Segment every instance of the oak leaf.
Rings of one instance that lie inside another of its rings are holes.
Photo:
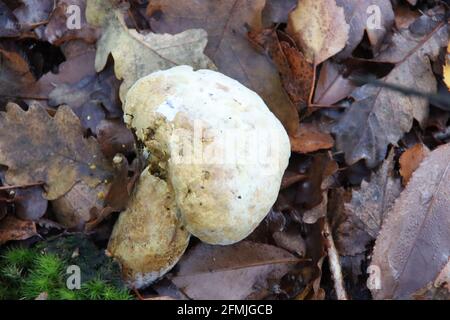
[[[6,183],[13,185],[21,185],[45,181],[46,195],[47,200],[55,200],[70,190],[76,182],[82,181],[91,187],[95,187],[111,177],[112,173],[112,168],[101,153],[99,145],[94,138],[83,138],[83,130],[79,120],[69,107],[65,106],[60,107],[54,117],[50,116],[45,109],[36,105],[30,106],[29,110],[25,111],[15,104],[8,104],[6,112],[0,112],[0,164],[7,166]]]
[[[101,1],[105,8],[99,8],[99,1],[88,1],[86,16],[90,24],[99,24],[103,29],[103,33],[97,44],[97,53],[95,63],[95,67],[98,72],[104,69],[110,53],[114,59],[116,77],[123,82],[120,88],[120,98],[124,102],[126,92],[138,79],[155,71],[167,69],[179,65],[189,65],[196,69],[214,68],[213,64],[209,58],[203,54],[207,41],[207,33],[202,29],[194,29],[186,30],[176,35],[148,33],[144,35],[133,29],[127,29],[121,10],[108,6],[109,1]]]

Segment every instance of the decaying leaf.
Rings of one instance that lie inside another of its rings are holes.
[[[350,27],[348,40],[345,49],[338,55],[341,57],[347,57],[351,56],[352,52],[356,48],[363,38],[365,31],[375,52],[379,49],[388,31],[391,29],[394,22],[394,13],[390,0],[336,0],[337,5],[344,8],[345,16],[346,20]]]
[[[401,93],[384,88],[367,84],[352,93],[352,97],[356,100],[346,112],[333,130],[336,135],[337,148],[345,152],[345,159],[348,164],[353,164],[364,158],[368,166],[373,168],[385,157],[388,144],[397,142],[403,134],[411,129],[415,118],[423,125],[428,115],[428,100],[418,97],[406,96]],[[382,62],[396,63],[396,67],[385,77],[381,81],[401,86],[423,92],[435,93],[437,89],[437,83],[432,71],[430,60],[434,60],[438,55],[441,47],[447,45],[448,37],[447,23],[428,16],[423,16],[408,28],[394,34],[391,46],[378,56],[376,60]]]
[[[73,228],[79,230],[83,230],[87,222],[97,218],[96,211],[92,208],[102,208],[104,203],[104,198],[108,188],[104,183],[100,184],[92,188],[83,181],[79,181],[65,194],[52,202],[52,207],[55,213],[57,221],[67,228]]]
[[[18,8],[13,11],[20,23],[22,28],[28,29],[32,29],[48,21],[49,16],[52,11],[54,7],[54,0],[21,0],[22,4]]]
[[[345,208],[350,216],[360,220],[366,232],[374,238],[376,238],[383,222],[392,205],[401,192],[401,187],[400,178],[393,176],[393,171],[395,163],[393,150],[379,169],[372,174],[370,182],[363,180],[359,190],[353,190],[351,202],[345,204]]]
[[[6,217],[0,220],[0,245],[1,245],[9,241],[16,240],[24,240],[29,238],[37,234],[36,229],[35,222],[27,220],[21,220],[17,218],[12,215],[7,215]]]
[[[9,104],[6,112],[0,113],[0,164],[7,166],[6,183],[13,185],[20,185],[39,182],[45,182],[46,192],[46,198],[50,200],[57,199],[71,189],[76,182],[83,181],[92,188],[111,178],[112,169],[110,165],[105,159],[101,152],[98,144],[94,138],[83,138],[83,131],[79,120],[69,107],[64,106],[60,107],[53,118],[41,107],[33,104],[27,112],[14,104]]]
[[[334,145],[334,140],[330,134],[326,132],[322,132],[318,126],[312,123],[301,123],[298,132],[294,136],[290,136],[291,148],[293,152],[304,153],[308,153],[313,152],[324,149],[331,149]]]
[[[425,287],[419,290],[413,294],[414,299],[421,300],[450,300],[450,262],[447,263],[440,273],[438,275],[435,280],[431,282]]]
[[[0,46],[0,95],[9,97],[19,95],[24,93],[26,87],[32,86],[35,82],[35,78],[31,72],[28,62],[23,55],[15,50],[6,50]]]
[[[332,228],[334,241],[339,254],[343,256],[356,257],[359,255],[364,255],[367,249],[367,244],[373,239],[366,231],[360,219],[351,214],[345,207],[345,204],[351,201],[352,196],[350,191],[348,191],[343,188],[340,188],[330,191],[329,202],[329,210],[332,223]]]
[[[95,4],[97,0],[88,2],[87,9],[87,20],[92,24],[98,23],[95,17],[99,15],[106,15],[107,18],[98,18],[103,28],[103,33],[97,44],[97,52],[95,66],[98,72],[105,68],[109,54],[113,56],[115,64],[115,73],[118,79],[123,80],[120,90],[120,97],[123,102],[126,93],[136,80],[155,71],[162,70],[179,65],[190,65],[196,69],[214,68],[213,63],[203,53],[207,43],[207,33],[201,29],[186,30],[176,35],[148,33],[144,35],[133,29],[127,29],[121,10],[108,8],[106,4],[104,9],[98,9]]]
[[[425,159],[414,173],[410,181],[396,202],[385,221],[375,246],[372,261],[372,267],[378,270],[377,274],[380,286],[371,291],[375,299],[400,299],[411,298],[411,295],[435,279],[447,263],[450,256],[450,217],[449,213],[450,203],[450,143],[436,149]]]
[[[402,181],[403,185],[407,185],[411,177],[415,170],[419,167],[421,162],[429,155],[430,151],[424,144],[418,143],[405,151],[401,156],[399,160],[400,166],[400,173],[403,179]]]
[[[214,246],[201,243],[189,251],[178,263],[178,271],[172,280],[174,284],[183,289],[184,294],[193,299],[245,299],[258,289],[268,289],[268,283],[272,280],[280,279],[283,275],[287,273],[294,264],[300,260],[284,250],[270,245],[244,241],[230,246]]]
[[[190,28],[204,28],[208,34],[208,44],[205,52],[213,61],[221,72],[239,81],[259,94],[265,101],[271,110],[283,124],[289,133],[295,133],[297,129],[299,120],[295,106],[290,101],[288,96],[284,91],[276,68],[267,57],[256,52],[246,37],[249,30],[257,32],[262,29],[262,12],[265,2],[264,0],[227,0],[218,2],[211,0],[183,1],[179,2],[168,0],[152,0],[150,4],[148,10],[150,16],[156,10],[161,13],[160,17],[151,19],[151,28],[157,32],[168,32],[174,34]]]
[[[288,19],[288,15],[295,7],[297,3],[297,0],[266,0],[266,3],[262,13],[262,17],[264,26],[267,27],[274,23],[286,23]]]
[[[265,29],[259,32],[249,32],[249,39],[254,43],[264,49],[269,55],[276,66],[280,75],[283,86],[285,90],[294,104],[302,103],[304,107],[309,103],[309,99],[313,84],[314,74],[314,66],[308,62],[302,53],[296,48],[295,43],[290,43],[282,39],[281,41],[275,29]]]
[[[70,40],[81,39],[87,42],[92,43],[96,41],[99,34],[98,30],[88,25],[85,18],[86,0],[58,0],[56,5],[50,16],[44,32],[45,39],[54,44],[59,44]],[[80,14],[79,21],[75,20],[77,12]]]
[[[315,91],[313,103],[315,104],[322,105],[332,105],[349,96],[356,86],[350,79],[344,77],[338,68],[337,64],[328,59],[322,66],[317,84]]]
[[[297,42],[300,48],[304,50],[305,55],[310,62],[317,65],[338,53],[344,48],[349,37],[349,26],[346,21],[344,13],[344,9],[336,4],[336,0],[299,0],[296,9],[289,14],[288,30]]]

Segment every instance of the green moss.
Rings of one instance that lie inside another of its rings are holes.
[[[120,270],[117,265],[100,250],[83,236],[78,235],[41,243],[35,249],[17,248],[9,248],[0,255],[0,300],[9,299],[34,299],[44,292],[48,295],[48,300],[128,300],[133,298],[125,287],[120,277]],[[76,265],[80,267],[81,273],[81,290],[71,290],[66,287],[66,281],[68,276],[65,272],[70,265]]]
[[[15,265],[20,266],[23,268],[29,267],[33,261],[35,259],[36,255],[34,251],[26,248],[22,248],[18,247],[19,248],[12,248],[8,249],[2,257],[4,261],[5,262],[9,265]]]

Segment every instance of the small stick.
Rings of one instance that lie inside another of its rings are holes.
[[[0,191],[15,189],[28,188],[28,187],[39,186],[44,185],[44,182],[36,182],[38,183],[33,183],[21,185],[5,186],[0,186]]]
[[[324,229],[323,233],[325,238],[326,245],[330,267],[330,270],[334,281],[334,285],[338,301],[339,300],[349,300],[345,289],[339,257],[339,255],[336,249],[329,224],[327,218],[325,218]]]

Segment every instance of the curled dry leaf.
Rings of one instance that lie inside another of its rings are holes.
[[[148,8],[149,16],[157,11],[162,14],[156,18],[151,18],[152,31],[161,32],[177,33],[189,28],[204,28],[208,34],[208,44],[205,52],[213,61],[221,72],[237,80],[260,95],[272,111],[283,124],[289,133],[295,133],[297,129],[299,120],[296,108],[289,99],[288,95],[284,91],[276,68],[267,57],[255,51],[247,37],[248,30],[259,32],[262,28],[262,12],[265,2],[264,0],[225,0],[220,2],[208,0],[186,1],[152,0]]]
[[[270,279],[279,279],[288,272],[294,264],[300,260],[286,251],[277,247],[265,244],[243,241],[233,245],[225,246],[216,246],[200,243],[185,254],[178,264],[178,271],[171,280],[174,284],[183,289],[183,293],[192,299],[246,299],[258,289],[269,289]]]
[[[7,166],[6,182],[11,185],[21,185],[39,182],[45,182],[46,198],[50,200],[56,199],[68,192],[77,182],[84,181],[89,187],[95,187],[111,177],[112,173],[111,167],[102,154],[95,138],[83,138],[83,131],[79,120],[69,107],[61,106],[53,118],[41,107],[33,104],[27,112],[14,104],[9,104],[6,112],[0,113],[0,164]]]
[[[395,203],[383,225],[382,229],[375,245],[372,262],[372,270],[379,270],[374,274],[378,277],[379,284],[378,289],[373,289],[372,293],[375,299],[402,299],[411,298],[411,295],[435,279],[447,263],[450,256],[450,217],[449,213],[450,203],[450,144],[446,144],[433,151],[421,164],[419,168],[415,171],[410,181]]]
[[[418,143],[405,151],[401,156],[399,160],[400,166],[400,173],[403,179],[402,182],[404,186],[407,185],[411,177],[415,170],[419,167],[421,162],[429,155],[430,151],[427,146],[421,143]]]
[[[0,245],[1,245],[9,241],[16,240],[24,240],[29,238],[37,234],[35,222],[27,220],[22,220],[17,218],[12,215],[7,215],[6,217],[0,220]]]
[[[336,136],[336,144],[338,149],[345,152],[345,159],[348,164],[353,164],[364,158],[368,166],[373,168],[385,158],[388,144],[397,142],[403,134],[411,129],[415,118],[423,125],[428,115],[429,102],[424,98],[408,96],[397,91],[393,91],[384,87],[378,87],[367,84],[353,91],[352,96],[356,101],[347,110],[344,115],[333,129]],[[423,92],[435,93],[437,89],[437,82],[431,68],[430,60],[436,59],[442,47],[448,44],[448,31],[446,23],[435,18],[424,15],[408,28],[395,34],[389,48],[378,56],[376,60],[381,62],[396,63],[395,68],[386,76],[380,80],[389,84],[393,84]]]
[[[349,26],[346,21],[344,13],[344,9],[336,4],[336,0],[299,0],[296,9],[289,14],[288,31],[297,42],[299,46],[303,50],[308,61],[317,65],[338,53],[344,48],[349,37]]]
[[[105,1],[94,0],[87,3],[87,17],[89,22],[94,25],[99,23],[103,30],[102,36],[97,43],[97,51],[95,67],[98,72],[104,69],[110,53],[114,59],[115,65],[115,73],[118,79],[123,80],[120,90],[120,97],[123,102],[129,88],[139,79],[155,71],[167,69],[179,65],[189,65],[197,69],[214,68],[213,62],[203,53],[207,43],[207,33],[201,29],[186,30],[176,35],[149,33],[145,35],[139,33],[133,29],[128,29],[124,21],[123,15],[119,9],[113,9],[110,4],[106,3],[99,8],[99,4]]]

